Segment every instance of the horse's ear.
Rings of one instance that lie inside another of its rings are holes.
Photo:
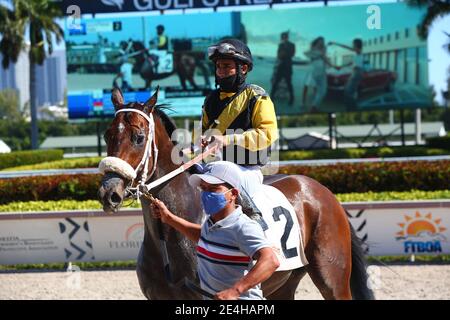
[[[113,89],[111,97],[111,100],[116,110],[120,108],[124,103],[124,101],[122,93],[120,89],[116,87],[116,88]]]
[[[158,98],[159,88],[160,88],[159,85],[158,85],[155,92],[149,100],[147,100],[144,104],[144,111],[148,113],[151,113],[153,110],[153,108],[156,104]]]

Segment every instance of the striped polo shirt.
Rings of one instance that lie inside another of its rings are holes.
[[[260,225],[243,213],[240,206],[235,211],[223,219],[215,223],[209,218],[203,224],[201,230],[201,236],[197,246],[198,273],[202,289],[212,294],[228,289],[248,273],[253,266],[255,262],[252,258],[257,251],[265,247],[272,247],[266,238]],[[240,299],[264,299],[260,284],[241,294]]]

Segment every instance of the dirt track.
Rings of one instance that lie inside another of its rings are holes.
[[[113,270],[111,271],[83,271],[79,273],[70,275],[64,272],[45,272],[41,271],[7,272],[0,272],[0,299],[143,299],[134,270]],[[378,275],[374,282],[376,287],[375,294],[377,299],[450,299],[450,265],[395,265],[372,270],[373,274]],[[322,299],[319,293],[308,276],[305,276],[297,290],[296,299]]]

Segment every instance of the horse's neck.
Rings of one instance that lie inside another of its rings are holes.
[[[158,292],[164,292],[168,295],[161,293],[164,298],[180,296],[179,289],[166,286],[166,281],[161,281],[161,276],[154,271],[167,267],[164,264],[163,254],[164,246],[162,246],[161,237],[166,240],[165,244],[167,249],[169,265],[169,269],[174,280],[178,281],[184,277],[194,279],[196,274],[195,261],[195,244],[173,228],[167,225],[163,225],[162,232],[162,236],[158,227],[158,221],[151,216],[151,211],[148,200],[143,200],[142,203],[145,226],[145,234],[138,262],[138,268],[143,273],[148,274],[147,287],[158,286]],[[154,195],[164,202],[169,209],[175,214],[195,223],[200,223],[202,212],[199,199],[199,192],[194,189],[188,184],[188,173],[183,173],[174,178]],[[153,180],[162,177],[177,168],[170,158],[174,147],[167,135],[161,138],[161,135],[157,135],[157,144],[159,148],[157,167]],[[155,121],[157,124],[158,133],[162,133],[159,121]]]
[[[177,176],[170,181],[159,191],[158,191],[157,195],[167,206],[172,211],[177,215],[182,216],[186,214],[192,207],[192,200],[196,191],[189,185],[188,180],[188,176],[185,172]],[[161,177],[169,173],[177,168],[177,166],[171,165],[167,165],[168,162],[162,159],[158,159],[160,164],[155,171],[157,178]]]
[[[141,261],[152,264],[155,268],[163,262],[162,257],[161,237],[166,240],[168,256],[170,263],[170,269],[174,279],[181,279],[184,277],[194,278],[195,274],[195,244],[173,228],[167,225],[163,225],[163,228],[158,228],[158,223],[156,219],[151,216],[151,211],[148,200],[143,200],[142,203],[145,226],[145,234],[141,252]],[[171,212],[191,222],[200,224],[202,215],[199,198],[199,193],[188,184],[188,173],[183,173],[174,178],[159,191],[154,195],[164,202]],[[159,157],[154,179],[160,178],[178,167],[171,162],[170,156],[172,152],[173,146],[169,139],[170,145],[165,145],[159,148]],[[159,234],[162,229],[163,235]]]
[[[168,208],[175,214],[194,223],[201,223],[202,211],[200,204],[199,193],[188,184],[188,173],[181,173],[163,186],[155,195],[158,198],[165,203]],[[173,163],[171,159],[172,152],[175,147],[169,139],[161,139],[168,142],[165,143],[157,142],[159,148],[157,166],[154,176],[152,180],[160,178],[179,167]],[[151,228],[155,230],[154,222],[151,227]],[[150,167],[148,171],[152,171]]]

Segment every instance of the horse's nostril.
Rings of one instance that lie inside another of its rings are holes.
[[[118,193],[114,192],[111,194],[110,201],[113,205],[117,205],[121,203],[122,199],[119,195]]]

